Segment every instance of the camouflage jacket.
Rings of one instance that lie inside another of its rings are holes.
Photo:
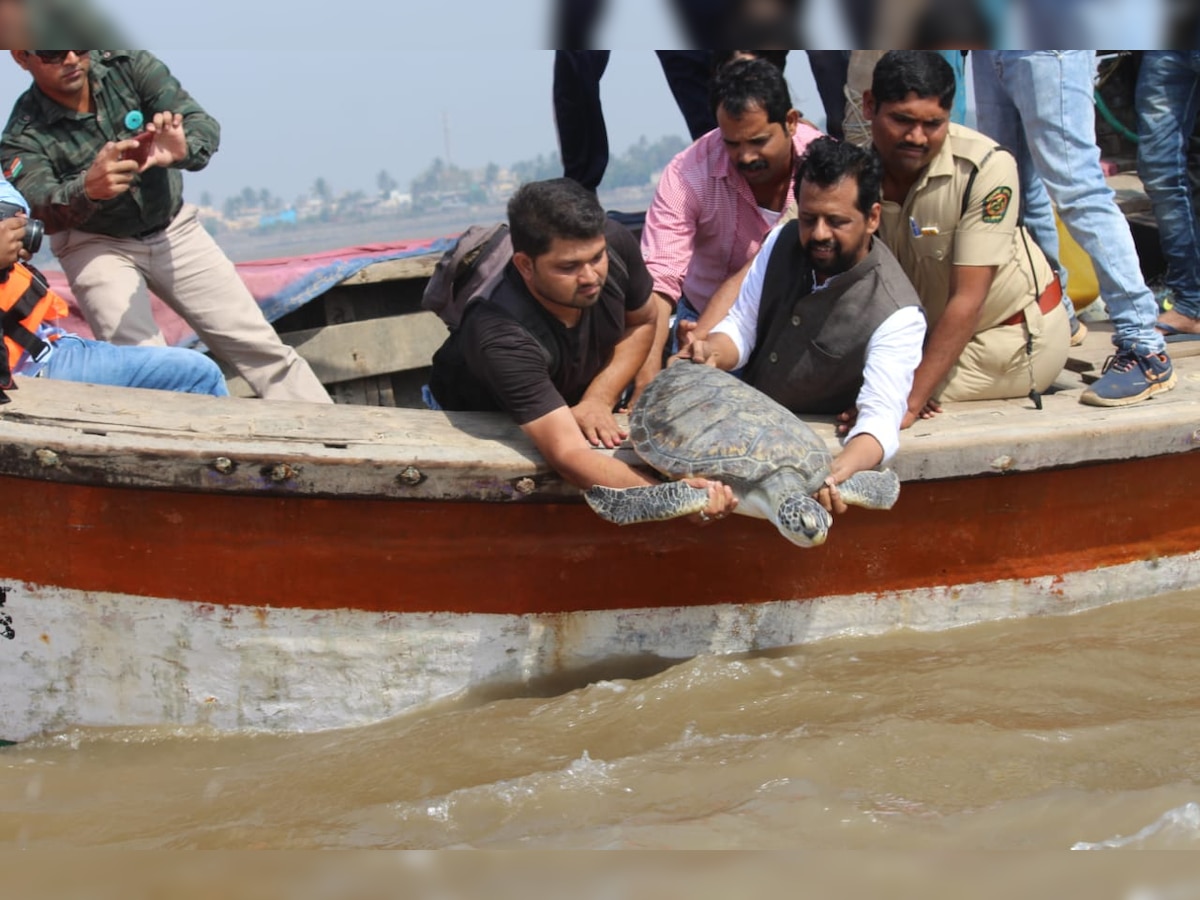
[[[58,105],[33,84],[17,101],[0,140],[0,160],[4,174],[28,201],[32,216],[44,220],[48,234],[73,229],[117,237],[131,237],[168,225],[182,205],[182,176],[179,169],[198,170],[206,166],[219,144],[219,125],[188,94],[161,61],[146,51],[103,50],[91,52],[90,83],[95,113],[80,114]],[[85,175],[104,143],[132,138],[162,110],[182,114],[188,149],[187,158],[171,168],[155,167],[138,176],[128,192],[107,201],[91,201],[84,192]]]

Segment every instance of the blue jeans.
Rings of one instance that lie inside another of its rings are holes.
[[[670,327],[670,333],[668,345],[668,355],[673,355],[679,352],[680,346],[677,327],[679,322],[698,322],[699,314],[690,304],[682,294],[678,302],[675,315],[671,318]]]
[[[951,108],[951,121],[960,124],[965,124],[967,108],[967,94],[965,78],[965,60],[960,50],[948,50],[946,51],[937,51],[951,66],[954,72],[956,84],[956,89]]]
[[[673,355],[679,352],[680,348],[677,324],[682,321],[693,322],[698,322],[700,314],[687,300],[685,296],[680,296],[675,316],[671,319],[670,336],[668,344],[668,355]],[[736,377],[741,378],[745,367],[740,367],[729,372]]]
[[[424,383],[421,388],[421,393],[422,399],[428,409],[435,411],[442,411],[443,407],[438,402],[434,396],[429,385]]]
[[[1066,47],[1100,48],[1112,46],[1144,47],[1168,41],[1163,34],[1164,26],[1171,16],[1172,3],[1148,3],[1144,0],[1023,0],[998,0],[1009,20],[1007,39],[998,39],[992,46],[1002,47],[1022,44],[1033,48]],[[996,5],[997,0],[986,0],[985,5]],[[1163,7],[1163,15],[1156,15],[1157,7]],[[1015,27],[1023,23],[1023,28],[1018,34]],[[1186,5],[1180,2],[1181,12]]]
[[[1161,246],[1168,266],[1166,283],[1172,292],[1175,311],[1191,318],[1200,318],[1200,226],[1192,202],[1187,159],[1189,139],[1195,127],[1200,106],[1200,51],[1177,52],[1146,51],[1141,62],[1136,93],[1139,139],[1137,169],[1151,202],[1158,228]]]
[[[189,349],[166,347],[119,346],[67,334],[53,343],[53,352],[42,369],[42,376],[59,380],[224,396],[229,396],[225,379],[216,363],[202,353]]]
[[[1096,142],[1093,97],[1094,52],[1090,51],[972,51],[979,129],[1013,151],[1019,164],[1025,224],[1054,267],[1061,269],[1051,203],[1057,208],[1064,225],[1094,263],[1102,297],[1114,327],[1116,347],[1141,355],[1163,352],[1165,345],[1161,334],[1155,329],[1158,307],[1142,276],[1131,232],[1105,179]]]

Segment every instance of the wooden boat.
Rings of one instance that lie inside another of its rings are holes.
[[[739,517],[703,526],[679,522],[619,528],[598,520],[503,415],[437,413],[411,407],[443,327],[416,303],[434,257],[418,253],[369,265],[277,324],[342,398],[369,405],[318,406],[200,397],[26,379],[0,414],[0,487],[11,523],[0,568],[0,737],[13,741],[77,726],[162,725],[301,731],[365,724],[454,695],[556,690],[596,679],[639,675],[698,654],[765,652],[844,634],[943,628],[1008,617],[1063,613],[1200,585],[1200,359],[1200,343],[1173,345],[1180,383],[1175,391],[1123,410],[1081,407],[1077,396],[1109,350],[1109,335],[1097,325],[1039,411],[1027,400],[960,404],[906,432],[894,466],[904,481],[899,504],[888,513],[853,510],[838,519],[825,546],[801,551],[763,522]],[[817,426],[834,448],[832,424]]]

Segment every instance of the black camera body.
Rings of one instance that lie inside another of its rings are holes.
[[[32,218],[26,218],[25,225],[25,232],[22,247],[31,257],[37,253],[41,246],[44,234],[44,223],[40,220]],[[6,202],[0,202],[0,220],[11,218],[18,215],[24,215],[25,211],[23,207],[17,204]]]

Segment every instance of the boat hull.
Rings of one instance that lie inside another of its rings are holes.
[[[1095,463],[1068,468],[905,483],[897,507],[888,513],[853,510],[838,519],[825,546],[802,551],[763,522],[738,517],[704,526],[678,522],[619,528],[600,521],[576,498],[537,503],[444,502],[203,493],[0,478],[13,528],[0,569],[15,638],[0,642],[0,738],[16,740],[77,725],[206,725],[220,729],[314,730],[373,722],[460,692],[548,691],[598,677],[636,675],[699,654],[765,651],[850,633],[880,633],[899,628],[939,629],[1000,618],[1070,612],[1122,600],[1200,587],[1200,511],[1189,491],[1149,491],[1145,459]],[[1154,484],[1200,485],[1200,455],[1192,451],[1153,459]]]

